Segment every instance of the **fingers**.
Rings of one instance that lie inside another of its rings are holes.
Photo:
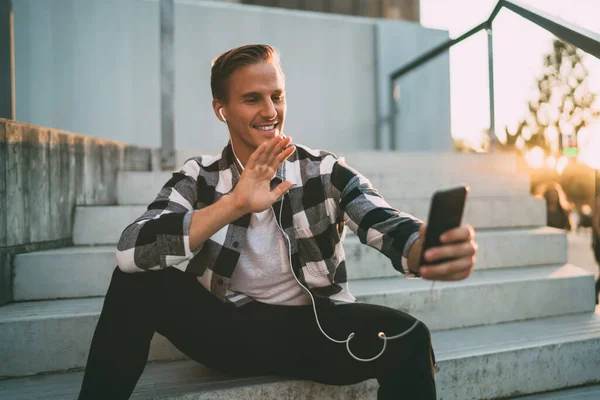
[[[467,241],[474,240],[475,234],[473,227],[469,225],[463,225],[459,227],[448,231],[441,235],[440,239],[442,243],[454,243]]]
[[[430,263],[434,263],[437,261],[445,259],[451,259],[474,256],[477,250],[477,245],[474,241],[470,240],[471,241],[457,243],[430,248],[424,253],[424,260]]]
[[[288,147],[276,157],[274,168],[277,168],[295,152],[296,148],[294,145]]]
[[[453,281],[465,279],[470,276],[475,260],[475,256],[470,257],[464,257],[433,266],[424,266],[419,269],[419,273],[424,279],[444,281]]]
[[[432,280],[449,281],[461,280],[467,278],[471,273],[476,260],[475,256],[479,246],[474,242],[475,233],[473,229],[470,225],[464,225],[444,233],[440,238],[442,245],[428,249],[424,254],[424,258],[427,263],[436,264],[422,266],[419,271],[423,278]]]
[[[281,163],[287,159],[295,150],[295,146],[289,146],[292,140],[291,136],[283,138],[278,136],[261,144],[253,153],[249,159],[246,168],[252,168],[261,165],[277,169]],[[286,154],[283,157],[282,154]]]
[[[280,157],[283,153],[287,151],[290,155],[294,152],[289,153],[289,146],[292,141],[291,137],[286,137],[277,142],[268,156],[266,163],[272,168],[276,169],[280,166],[283,161],[289,157],[289,154],[286,158]]]
[[[272,199],[273,203],[274,202],[280,197],[286,193],[293,185],[293,183],[288,181],[284,181],[276,187],[271,191]]]
[[[268,142],[262,142],[250,156],[247,161],[245,167],[247,169],[252,169],[261,163],[260,162],[259,160],[263,157]]]
[[[273,150],[278,143],[282,140],[281,137],[277,136],[263,143],[266,143],[265,151],[263,152],[258,160],[259,165],[260,164],[268,164],[268,161],[272,154]]]

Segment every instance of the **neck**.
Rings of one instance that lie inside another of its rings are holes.
[[[233,137],[230,137],[230,140],[234,157],[234,162],[240,171],[243,170],[250,155],[251,154],[246,154],[245,148],[239,143],[234,143]]]

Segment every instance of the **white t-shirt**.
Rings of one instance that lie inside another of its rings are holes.
[[[286,240],[277,225],[273,209],[269,208],[263,212],[251,214],[247,235],[247,242],[241,253],[239,260],[230,280],[230,290],[245,294],[260,302],[281,305],[303,305],[310,304],[310,299],[303,291],[294,276],[291,269]]]

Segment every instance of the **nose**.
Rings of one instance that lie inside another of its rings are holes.
[[[278,114],[274,103],[271,99],[268,99],[264,104],[264,106],[261,111],[261,117],[265,118],[266,119],[271,120],[276,118]]]

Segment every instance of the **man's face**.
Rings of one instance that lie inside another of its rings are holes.
[[[260,63],[242,67],[233,72],[228,81],[228,100],[225,104],[218,101],[213,103],[216,113],[222,107],[231,135],[234,148],[238,157],[245,163],[247,159],[260,144],[276,136],[282,135],[286,109],[286,102],[284,96],[285,84],[283,75],[277,67],[270,63]]]

